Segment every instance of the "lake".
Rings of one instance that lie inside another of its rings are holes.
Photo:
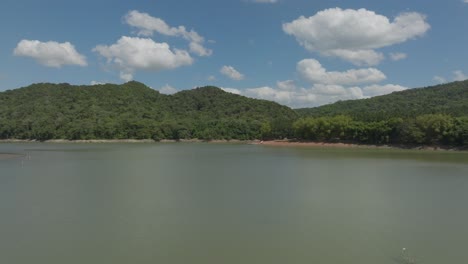
[[[298,263],[345,264],[403,264],[415,262],[427,264],[468,263],[468,153],[454,152],[409,151],[385,149],[329,149],[232,144],[180,143],[136,144],[102,144],[2,143],[0,153],[19,154],[25,156],[5,155],[0,161],[0,263],[11,264],[199,264],[294,264]]]

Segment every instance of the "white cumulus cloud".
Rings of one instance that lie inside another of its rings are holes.
[[[234,94],[241,95],[242,93],[239,89],[231,88],[220,88],[226,92]]]
[[[339,100],[354,99],[360,99],[364,97],[360,88],[358,87],[352,87],[348,88],[337,85],[331,85],[317,84],[308,89],[296,86],[292,87],[291,86],[286,89],[277,85],[283,82],[278,82],[276,87],[265,86],[245,89],[223,88],[225,91],[253,98],[268,100],[277,102],[284,105],[287,105],[294,108],[303,107],[309,107],[321,105],[334,102]]]
[[[285,81],[277,81],[277,87],[282,90],[285,90],[290,91],[295,89],[296,87],[296,85],[294,81],[292,80],[287,80]]]
[[[295,108],[306,107],[313,107],[335,102],[341,100],[347,100],[368,98],[374,96],[386,94],[397,91],[401,91],[408,88],[398,85],[389,84],[385,85],[371,85],[363,87],[354,86],[348,87],[342,85],[328,84],[315,84],[308,88],[296,86],[294,82],[290,80],[286,81],[278,81],[275,87],[265,86],[245,89],[227,88],[222,88],[224,91],[249,97],[273,101]],[[287,90],[283,85],[287,82]]]
[[[380,85],[378,83],[386,79],[385,74],[375,68],[353,69],[341,72],[337,71],[327,71],[316,59],[305,59],[298,62],[297,67],[297,71],[302,78],[309,82],[310,87],[304,87],[298,86],[294,80],[277,81],[275,86],[264,86],[244,89],[228,88],[223,88],[225,91],[249,97],[274,101],[294,108],[303,107],[312,107],[335,102],[341,100],[361,99],[390,93],[407,89],[407,87],[394,84],[388,84]]]
[[[241,89],[231,88],[223,88],[225,91],[249,97],[274,101],[294,108],[303,107],[312,107],[335,102],[341,100],[362,99],[408,89],[402,85],[388,84],[380,85],[379,82],[385,80],[386,76],[380,71],[373,68],[359,69],[353,69],[341,72],[335,71],[327,71],[316,59],[305,59],[297,63],[297,69],[300,76],[309,82],[310,87],[304,87],[298,86],[294,80],[277,81],[275,86],[265,86]]]
[[[266,86],[263,87],[253,88],[246,89],[244,93],[247,96],[262,99],[274,101],[284,104],[288,104],[292,102],[295,98],[294,98],[296,95],[295,91],[289,91],[278,89],[273,88]]]
[[[360,66],[367,65],[378,65],[381,61],[385,59],[385,57],[382,53],[371,50],[355,50],[337,49],[332,50],[324,51],[323,50],[322,55],[334,57],[338,57],[344,60],[351,62],[356,65]]]
[[[297,70],[302,77],[307,81],[311,83],[327,84],[342,85],[354,85],[366,83],[376,83],[386,79],[386,75],[379,70],[374,68],[358,69],[351,69],[343,72],[333,71],[327,71],[320,63],[320,62],[314,59],[305,59],[298,62],[297,66]]]
[[[53,41],[43,42],[36,40],[21,40],[17,45],[13,52],[15,56],[20,56],[29,57],[35,59],[39,63],[46,66],[59,68],[65,65],[70,65],[87,66],[87,62],[85,57],[76,51],[75,47],[69,42],[60,43]]]
[[[173,94],[178,92],[178,90],[177,89],[173,87],[168,84],[165,85],[159,89],[158,89],[160,93],[165,94]]]
[[[212,54],[212,50],[210,50],[204,47],[201,43],[197,42],[192,42],[189,44],[189,48],[191,52],[199,56],[211,56]]]
[[[159,43],[147,38],[129,37],[123,36],[114,44],[108,46],[106,45],[98,45],[93,50],[103,57],[107,59],[107,63],[116,66],[120,69],[120,75],[121,79],[128,81],[133,79],[133,73],[137,70],[158,71],[163,70],[174,69],[183,66],[190,65],[193,63],[193,59],[187,51],[175,49],[171,49],[167,43]]]
[[[364,95],[364,96],[369,97],[377,96],[382,95],[388,94],[393,92],[402,91],[408,89],[408,88],[403,86],[391,84],[386,84],[388,85],[372,85],[361,88]]]
[[[433,80],[438,83],[440,84],[442,83],[446,83],[447,81],[444,77],[436,75],[436,76],[433,77]]]
[[[138,35],[145,36],[152,36],[154,32],[156,32],[163,35],[177,37],[181,37],[185,39],[190,42],[189,47],[191,52],[199,56],[210,56],[213,51],[203,46],[205,39],[193,30],[188,31],[184,26],[172,27],[168,25],[165,21],[159,18],[154,17],[146,13],[143,13],[136,10],[132,10],[127,13],[124,17],[124,21],[129,25],[138,29]]]
[[[454,81],[462,81],[468,79],[468,76],[461,71],[459,70],[453,72],[454,76]]]
[[[468,75],[467,75],[460,70],[455,70],[457,71],[453,71],[453,77],[448,79],[447,78],[440,76],[437,75],[433,77],[433,80],[438,83],[447,83],[449,79],[453,80],[454,81],[463,81],[468,79]]]
[[[90,82],[90,85],[94,86],[95,85],[103,85],[107,83],[99,81],[94,81],[94,80]]]
[[[396,61],[402,60],[407,58],[407,54],[403,53],[397,52],[395,53],[390,53],[390,56],[391,60]]]
[[[426,21],[426,17],[419,13],[413,12],[403,13],[395,17],[392,22],[386,17],[365,9],[350,9],[332,8],[321,11],[310,17],[306,17],[302,16],[291,22],[282,24],[284,32],[295,37],[297,41],[309,51],[316,52],[328,56],[336,56],[357,65],[376,65],[385,57],[379,52],[374,50],[404,42],[422,36],[430,29],[430,25]]]
[[[365,98],[361,88],[353,86],[354,87],[346,87],[338,85],[314,84],[311,88],[307,89],[308,92],[316,95],[317,99],[314,103],[320,105],[331,103],[341,100],[345,100],[360,99]]]
[[[238,71],[233,67],[232,66],[228,66],[224,65],[220,70],[220,73],[228,77],[233,80],[239,81],[244,79],[245,78],[243,74]]]
[[[277,0],[252,0],[252,2],[257,3],[276,3],[279,1]]]

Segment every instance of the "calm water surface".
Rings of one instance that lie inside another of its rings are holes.
[[[254,145],[203,144],[182,144],[0,144],[0,153],[18,153],[26,156],[0,160],[0,263],[11,264],[192,264],[297,264],[302,263],[341,264],[405,264],[409,258],[425,264],[468,263],[468,153],[351,149],[283,148]]]

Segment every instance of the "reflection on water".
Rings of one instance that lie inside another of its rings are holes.
[[[410,259],[422,263],[465,263],[468,259],[468,211],[465,204],[468,199],[468,155],[463,153],[404,151],[398,150],[279,148],[254,145],[204,144],[1,144],[0,152],[29,155],[29,159],[24,158],[0,160],[0,263],[20,264],[105,263],[270,263],[409,263]]]

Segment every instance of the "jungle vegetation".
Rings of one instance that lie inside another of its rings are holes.
[[[468,81],[456,82],[424,88],[413,89],[361,100],[342,101],[320,107],[294,110],[270,101],[254,99],[228,93],[216,87],[209,86],[179,92],[173,95],[164,95],[138,82],[133,81],[121,85],[109,84],[89,86],[76,86],[64,83],[60,84],[41,83],[22,88],[0,92],[0,139],[34,139],[38,140],[59,139],[152,139],[157,141],[163,139],[200,139],[204,140],[223,139],[249,140],[254,139],[281,139],[286,138],[298,140],[357,143],[366,144],[429,145],[464,147],[468,146]]]
[[[267,133],[276,138],[291,137],[292,122],[299,116],[291,109],[273,102],[248,98],[232,94],[215,87],[205,87],[180,92],[174,95],[164,95],[138,82],[133,81],[121,85],[109,84],[89,86],[75,86],[64,83],[60,84],[41,83],[18,89],[0,92],[0,138],[33,139],[41,140],[56,139],[157,139],[237,139],[244,140],[260,138]]]

